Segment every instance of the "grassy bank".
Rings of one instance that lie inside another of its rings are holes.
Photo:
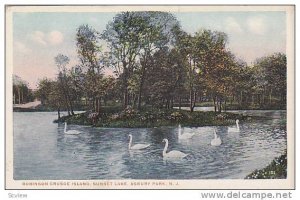
[[[246,179],[285,179],[287,176],[287,152],[279,157],[275,158],[268,166],[263,169],[259,170],[256,170],[250,174],[246,176]]]
[[[67,122],[72,124],[87,125],[92,125],[100,127],[148,127],[171,126],[178,125],[179,123],[185,126],[215,126],[230,125],[235,124],[235,119],[239,119],[243,121],[250,121],[256,119],[253,117],[249,117],[238,114],[230,113],[201,112],[191,112],[183,110],[172,109],[162,110],[150,110],[137,111],[133,109],[127,109],[122,111],[117,108],[104,108],[101,113],[96,119],[91,119],[88,112],[70,116],[63,117],[55,122]]]

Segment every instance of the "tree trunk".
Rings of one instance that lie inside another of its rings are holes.
[[[99,113],[100,111],[100,98],[96,97],[98,98],[95,98],[94,103],[95,101],[94,105],[95,105],[94,109],[96,113]]]
[[[147,62],[146,64],[146,59],[144,58],[145,63],[143,64],[142,65],[142,72],[140,80],[139,88],[138,99],[138,110],[142,109],[141,108],[142,96],[142,91],[144,83],[144,81],[146,73],[146,68]]]
[[[73,104],[71,100],[69,99],[70,106],[71,114],[74,115]]]
[[[97,98],[94,98],[93,102],[95,103],[93,103],[94,107],[93,108],[94,112],[97,112],[98,108],[98,105]]]
[[[100,113],[101,109],[101,97],[99,98],[97,98],[98,106],[98,108],[96,112],[99,113]]]
[[[195,92],[194,92],[193,105],[193,110],[194,110],[196,102],[197,97],[197,93]]]
[[[143,86],[140,86],[138,96],[138,105],[137,109],[140,110],[141,110],[142,94],[142,90],[141,87]]]
[[[265,88],[263,89],[262,98],[262,104],[266,103],[265,102]]]
[[[213,99],[214,105],[214,111],[217,112],[216,98],[214,95]]]
[[[222,101],[220,99],[219,104],[219,108],[218,112],[221,113],[222,111]]]
[[[193,92],[194,91],[190,90],[190,112],[193,112],[194,109],[193,104]]]
[[[107,104],[107,99],[105,98],[103,98],[104,106],[108,105]]]
[[[21,91],[21,103],[24,103],[23,93],[24,93],[22,89]]]
[[[61,118],[60,113],[60,107],[57,108],[58,115],[58,119],[60,119]]]
[[[95,112],[96,108],[96,103],[94,99],[92,101],[92,111]]]
[[[21,97],[20,93],[21,93],[19,86],[18,89],[18,104],[21,104]]]
[[[282,106],[284,106],[286,104],[285,101],[286,94],[281,94],[281,96],[280,101]]]
[[[132,100],[131,101],[131,96],[129,92],[127,92],[127,106],[131,104]]]
[[[240,94],[240,105],[243,106],[243,91],[241,91]]]
[[[179,110],[181,110],[181,95],[179,98]]]
[[[272,87],[269,94],[269,103],[271,106],[272,102]]]
[[[68,116],[72,115],[70,113],[70,111],[69,106],[67,104],[67,108]]]
[[[127,108],[128,102],[128,93],[127,86],[124,91],[123,102],[123,107],[126,108]]]
[[[129,102],[128,93],[128,78],[129,74],[127,66],[127,63],[124,61],[122,61],[124,71],[123,69],[123,85],[124,89],[123,94],[123,105],[124,109],[127,108]]]
[[[137,104],[137,96],[138,95],[134,94],[133,97],[132,107],[135,108]]]

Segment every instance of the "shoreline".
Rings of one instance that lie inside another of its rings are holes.
[[[251,116],[243,114],[227,112],[217,113],[210,111],[202,112],[204,111],[197,111],[191,112],[183,110],[169,109],[171,110],[156,110],[152,112],[147,111],[139,112],[134,113],[134,111],[128,113],[124,112],[114,113],[103,113],[95,119],[89,118],[89,113],[85,112],[69,116],[64,116],[59,119],[52,121],[55,123],[62,123],[66,122],[70,124],[83,125],[89,125],[94,127],[115,128],[151,128],[171,126],[178,126],[179,123],[183,126],[193,127],[214,126],[224,126],[235,125],[238,118],[242,122],[252,122],[263,119],[267,119],[267,117],[255,116]]]
[[[13,107],[13,112],[56,112],[58,111],[53,109],[39,108],[27,108]],[[271,108],[273,109],[266,109],[262,108],[260,109],[227,109],[226,111],[222,111],[221,113],[225,113],[235,111],[287,111],[287,109],[277,109]],[[83,112],[81,111],[85,112],[87,111],[79,110],[74,110],[74,112],[79,112],[77,111]],[[211,112],[209,111],[199,111],[195,110],[194,112]],[[63,110],[60,112],[67,112],[67,110]],[[176,108],[175,108],[172,109],[176,110],[180,110]],[[188,111],[189,110],[184,110],[186,111]],[[185,109],[180,109],[182,110],[183,110]]]
[[[256,170],[246,176],[245,179],[286,179],[287,177],[287,153],[285,150],[285,153],[284,153],[279,156],[274,158],[272,162],[262,169]]]

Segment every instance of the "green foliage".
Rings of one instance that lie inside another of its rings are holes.
[[[18,76],[17,75],[13,75],[13,103],[16,104],[20,104],[29,102],[34,100],[34,95],[32,91],[28,86],[28,83],[27,83]]]
[[[246,176],[246,179],[286,179],[287,177],[287,152],[279,157],[275,158],[268,166],[263,169],[259,170],[256,170],[250,174]]]
[[[54,122],[65,122],[86,125],[91,125],[103,127],[148,127],[171,126],[176,126],[179,122],[183,125],[190,126],[215,126],[230,125],[235,124],[235,119],[246,120],[254,120],[256,119],[247,117],[238,114],[228,113],[217,114],[214,112],[191,112],[182,110],[162,109],[147,109],[139,111],[129,108],[122,110],[119,108],[110,108],[106,107],[103,111],[98,117],[94,124],[89,118],[89,113],[88,112],[71,116],[63,117],[59,120]],[[110,112],[113,110],[121,110],[118,113]]]
[[[53,121],[56,123],[68,122],[68,123],[72,124],[87,125],[91,125],[91,123],[86,114],[87,113],[80,113],[82,114],[77,114],[70,116],[64,116],[59,119]]]
[[[37,95],[46,107],[68,110],[72,113],[75,107],[97,113],[103,123],[111,123],[111,119],[136,119],[140,122],[171,121],[177,122],[198,117],[205,123],[205,119],[201,116],[171,110],[174,106],[178,107],[189,106],[191,113],[196,106],[214,106],[216,112],[226,111],[228,109],[286,109],[286,55],[278,53],[258,59],[253,66],[249,66],[244,62],[236,58],[227,47],[228,37],[226,33],[209,30],[200,30],[193,34],[189,34],[182,30],[179,22],[173,14],[165,12],[146,12],[120,12],[107,25],[105,30],[101,33],[89,25],[82,25],[78,27],[76,34],[76,43],[79,63],[75,66],[69,67],[70,59],[61,53],[54,58],[58,69],[58,75],[56,80],[40,80]],[[116,111],[106,112],[104,106],[109,105],[115,107],[119,106],[132,109],[121,111],[118,107]],[[115,76],[105,76],[104,69],[113,69]],[[169,109],[163,113],[163,117],[156,115],[156,110]],[[102,40],[106,41],[107,48],[101,49]],[[15,94],[20,87],[14,86]],[[146,111],[150,107],[152,112]]]

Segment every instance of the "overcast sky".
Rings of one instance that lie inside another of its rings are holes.
[[[83,24],[88,24],[100,32],[104,30],[107,22],[112,20],[116,13],[13,13],[13,73],[19,76],[24,80],[28,82],[31,88],[36,88],[38,80],[44,77],[54,78],[57,71],[54,61],[54,57],[60,53],[68,56],[71,60],[69,68],[77,63],[75,37],[77,28]],[[180,22],[182,27],[186,32],[193,33],[201,29],[210,29],[224,32],[229,36],[228,48],[239,58],[250,64],[257,58],[276,52],[286,53],[286,16],[285,12],[274,12],[206,12],[184,13],[173,13]]]

